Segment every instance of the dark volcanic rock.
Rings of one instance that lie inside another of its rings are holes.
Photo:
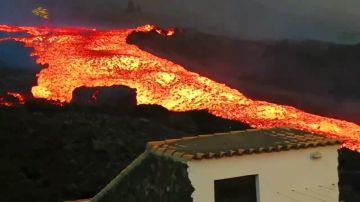
[[[187,170],[188,167],[186,163],[163,157],[163,158],[150,153],[143,153],[136,159],[136,163],[127,168],[127,174],[123,175],[119,175],[110,183],[113,184],[100,194],[94,197],[93,201],[96,202],[100,201],[105,202],[123,201],[130,202],[160,202],[192,202],[193,200],[191,196],[194,190],[189,178]]]
[[[28,104],[24,107],[10,108],[0,107],[0,141],[2,145],[0,149],[0,190],[3,202],[54,202],[82,198],[90,198],[98,192],[125,167],[140,154],[144,151],[146,142],[154,140],[177,138],[190,135],[245,129],[250,127],[240,123],[222,119],[213,116],[204,111],[196,111],[181,113],[170,112],[159,106],[142,105],[131,108],[124,114],[115,110],[110,112],[106,109],[101,112],[101,107],[95,110],[91,107],[82,107],[71,105],[60,107],[38,101],[35,108],[34,103]],[[352,199],[359,196],[359,185],[354,180],[359,170],[360,154],[342,149],[340,153],[340,186],[342,199]]]
[[[197,112],[175,113],[158,106],[129,106],[125,114],[114,108],[108,108],[76,105],[72,104],[61,107],[55,106],[40,100],[27,103],[24,107],[10,108],[0,107],[0,141],[2,145],[0,149],[0,190],[3,202],[59,202],[65,200],[92,197],[145,149],[146,142],[153,140],[159,140],[211,132],[226,131],[231,127],[238,130],[248,128],[247,125],[214,117],[206,112]],[[206,121],[211,127],[207,127]]]
[[[26,97],[27,100],[32,98],[31,91],[32,85],[33,87],[36,83],[36,74],[39,69],[34,69],[30,68],[28,69],[24,69],[17,67],[10,66],[4,65],[4,66],[0,64],[0,95],[4,95],[5,90],[6,91],[19,93]]]
[[[118,111],[122,111],[127,109],[135,107],[137,102],[136,99],[136,90],[123,86],[112,86],[110,87],[81,87],[76,89],[73,93],[73,98],[71,102],[76,105],[88,106],[105,107],[110,107]]]
[[[339,182],[340,194],[340,198],[344,201],[355,202],[360,201],[360,153],[348,150],[349,149],[341,149],[339,152],[339,176],[340,180]]]

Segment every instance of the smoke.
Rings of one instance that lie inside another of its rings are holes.
[[[58,25],[85,25],[118,27],[149,22],[167,26],[177,26],[194,28],[211,33],[243,38],[264,39],[292,38],[297,39],[314,39],[348,43],[360,41],[360,14],[357,9],[360,5],[360,1],[356,0],[305,0],[301,1],[265,0],[228,0],[224,1],[214,0],[196,0],[192,1],[176,0],[132,0],[136,6],[140,6],[142,12],[130,13],[125,12],[129,0],[3,0],[0,7],[0,23],[15,24],[40,24],[45,22],[31,14],[31,10],[39,6],[47,7],[50,12],[51,23]]]
[[[26,48],[21,44],[17,42],[11,41],[6,41],[8,42],[4,42],[0,43],[0,70],[6,68],[25,69],[38,70],[38,66],[35,61],[35,58],[30,56],[32,50],[30,48]]]
[[[66,25],[90,25],[94,26],[103,24],[107,25],[113,23],[126,23],[122,16],[126,7],[128,0],[107,0],[103,1],[97,0],[65,0],[61,1],[55,0],[2,0],[0,10],[0,23],[18,25],[31,24],[31,25],[35,24]],[[49,10],[50,21],[46,22],[38,17],[33,15],[31,11],[40,6],[41,6]]]
[[[186,3],[182,0],[139,0],[143,6],[153,13],[159,13],[165,17],[172,19],[181,25],[184,24],[196,27],[202,31],[211,32],[217,34],[223,34],[237,37],[259,39],[275,39],[284,38],[307,39],[317,39],[338,42],[340,37],[343,32],[351,33],[356,32],[360,29],[360,14],[357,9],[360,5],[360,1],[354,0],[346,0],[342,1],[334,0],[304,0],[300,1],[266,0],[229,0],[225,1],[211,0],[199,0]]]

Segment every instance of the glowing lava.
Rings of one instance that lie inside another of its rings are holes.
[[[36,56],[38,64],[48,64],[47,68],[42,69],[38,76],[37,86],[32,87],[32,94],[38,98],[45,98],[51,101],[64,102],[70,102],[72,98],[72,92],[77,88],[82,86],[91,87],[122,85],[128,86],[137,90],[137,104],[157,104],[173,111],[181,111],[205,109],[217,116],[228,119],[236,120],[247,123],[254,127],[261,128],[266,128],[282,126],[287,126],[343,140],[345,146],[351,149],[360,151],[360,126],[350,122],[323,117],[307,113],[289,106],[278,105],[262,101],[251,100],[238,91],[189,71],[183,67],[165,59],[160,58],[142,50],[139,47],[125,43],[127,38],[133,31],[149,31],[154,30],[158,33],[167,36],[173,35],[175,30],[161,30],[149,25],[132,29],[99,30],[80,28],[16,27],[0,25],[0,31],[13,32],[26,32],[31,36],[14,38],[5,38],[0,40],[15,40],[24,43],[26,47],[33,48],[32,56]]]
[[[11,92],[6,92],[4,96],[2,95],[0,95],[0,106],[4,106],[9,107],[15,106],[16,104],[20,104],[22,105],[26,103],[25,97],[19,93]],[[8,98],[9,98],[13,101],[8,101],[7,97]]]

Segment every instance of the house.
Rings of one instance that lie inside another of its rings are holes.
[[[146,151],[124,170],[90,201],[95,202],[231,202],[235,201],[250,202],[287,202],[291,201],[312,202],[316,201],[337,202],[339,193],[338,188],[338,151],[340,143],[336,140],[289,128],[267,129],[236,131],[152,142],[148,143]]]

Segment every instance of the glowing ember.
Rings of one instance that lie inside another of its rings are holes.
[[[96,101],[97,99],[98,93],[99,95],[99,90],[97,90],[93,92],[90,99],[90,102]]]
[[[0,106],[4,106],[9,107],[14,106],[14,104],[10,102],[5,101],[5,100],[4,96],[0,96]]]
[[[15,106],[16,104],[25,104],[26,100],[25,100],[24,96],[18,93],[11,92],[7,92],[6,91],[5,96],[0,95],[0,106],[4,106],[8,107]],[[15,101],[17,101],[16,102],[8,101],[7,101],[8,99],[6,98],[9,98]]]
[[[155,104],[163,106],[170,110],[181,111],[206,109],[211,113],[217,116],[247,123],[254,127],[261,128],[266,128],[282,126],[287,126],[336,138],[345,142],[343,146],[351,149],[360,151],[360,126],[350,122],[323,117],[307,113],[289,106],[277,105],[262,101],[251,100],[236,90],[189,71],[183,67],[172,62],[155,56],[142,50],[134,45],[126,44],[126,38],[134,31],[150,31],[154,30],[158,33],[167,36],[173,35],[175,30],[161,30],[151,25],[130,29],[104,30],[98,31],[93,29],[79,28],[14,27],[0,24],[0,31],[13,32],[23,31],[29,33],[28,37],[11,38],[33,48],[32,56],[37,56],[37,64],[48,64],[47,68],[43,69],[38,75],[37,85],[32,88],[33,95],[38,98],[45,98],[51,101],[62,102],[70,102],[72,98],[72,92],[77,88],[82,86],[91,87],[122,85],[128,86],[137,90],[137,104]]]

